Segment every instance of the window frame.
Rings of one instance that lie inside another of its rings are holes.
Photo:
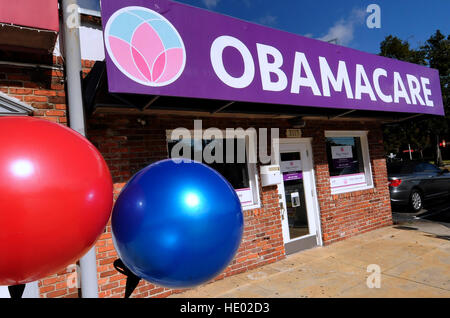
[[[257,163],[251,163],[249,159],[250,153],[249,155],[250,148],[249,150],[250,145],[249,138],[245,137],[245,147],[246,151],[247,167],[249,183],[253,198],[253,202],[248,205],[241,205],[243,211],[252,210],[256,209],[261,208],[261,200],[259,186]],[[167,154],[170,159],[168,147],[168,142],[172,141],[171,136],[173,130],[166,130],[166,140]],[[246,131],[250,136],[249,137],[256,141],[255,137],[256,132],[252,131]],[[191,139],[195,139],[196,135],[193,130],[189,130]],[[253,142],[253,153],[257,154],[257,144]],[[220,130],[222,133],[225,140],[226,138],[226,130]],[[202,141],[204,135],[205,129],[202,129]],[[233,139],[237,139],[236,135]],[[208,164],[202,161],[204,164],[208,165]]]
[[[89,9],[82,7],[79,3],[78,5],[78,0],[77,3],[79,10],[78,10],[80,14],[86,15],[90,16],[101,17],[101,13],[100,10],[96,11],[98,10]]]
[[[360,138],[362,158],[363,162],[366,184],[360,185],[350,186],[346,188],[336,189],[331,188],[331,175],[330,178],[330,188],[331,194],[338,194],[370,189],[374,188],[373,176],[370,158],[369,148],[367,134],[368,136],[368,131],[336,131],[327,130],[325,133],[325,138],[342,137],[358,137]],[[327,164],[330,165],[330,164],[327,158]],[[330,169],[328,166],[328,172]]]

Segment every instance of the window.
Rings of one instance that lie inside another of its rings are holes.
[[[100,0],[77,0],[78,4],[80,8],[80,13],[88,15],[100,16]]]
[[[331,193],[334,194],[360,190],[365,189],[372,188],[373,184],[368,147],[367,136],[367,132],[363,131],[325,131],[326,143],[326,149],[329,168]]]
[[[440,172],[440,169],[433,165],[432,164],[423,162],[424,163],[419,163],[415,166],[414,171],[414,172],[419,173],[425,172],[426,173],[436,173]]]
[[[414,166],[412,162],[406,161],[407,162],[399,161],[401,162],[397,162],[389,163],[387,164],[387,168],[388,174],[408,174],[413,172],[414,168]]]
[[[172,140],[168,139],[168,150],[169,158],[186,158],[195,159],[194,152],[199,151],[203,152],[207,147],[215,161],[205,159],[204,157],[203,162],[220,173],[233,187],[238,195],[244,210],[259,208],[259,192],[257,182],[256,164],[248,163],[248,144],[244,138],[224,139],[203,139],[201,145],[201,149],[199,149],[200,143],[197,144],[193,139],[188,139],[184,138],[179,140]],[[184,143],[184,147],[180,147],[174,151],[174,157],[172,157],[172,151],[178,143]],[[238,149],[245,149],[245,154],[241,155]],[[183,152],[187,149],[189,149],[186,154]]]

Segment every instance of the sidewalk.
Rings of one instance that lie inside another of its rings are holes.
[[[438,236],[428,233],[391,226],[357,236],[344,241],[294,254],[281,261],[238,275],[230,277],[172,296],[190,298],[201,297],[248,298],[259,297],[263,298],[274,297],[300,298],[309,297],[450,297],[450,236]],[[371,264],[378,264],[381,270],[381,288],[368,288],[366,281],[370,274],[366,267]]]

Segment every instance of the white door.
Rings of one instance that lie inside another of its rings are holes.
[[[279,139],[279,153],[277,162],[280,166],[281,172],[283,176],[283,181],[278,187],[282,219],[283,237],[285,245],[286,253],[290,254],[305,249],[313,247],[321,244],[320,222],[316,192],[312,158],[310,140],[301,138],[299,139]]]

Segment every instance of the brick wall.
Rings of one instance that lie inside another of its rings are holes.
[[[5,93],[22,101],[35,108],[33,116],[54,122],[63,124],[67,124],[66,111],[66,102],[64,82],[64,77],[61,58],[53,57],[53,69],[48,69],[8,65],[0,65],[0,91]]]
[[[164,116],[106,115],[100,114],[88,120],[88,137],[99,149],[109,166],[115,183],[115,196],[119,194],[121,189],[132,175],[151,163],[168,157],[168,153],[166,141],[166,129],[174,129],[180,127],[193,128],[193,118]],[[278,206],[278,195],[276,187],[260,188],[261,200],[261,208],[253,210],[244,211],[244,233],[242,242],[234,260],[215,280],[241,273],[260,266],[277,261],[285,257],[281,226],[280,214]],[[97,253],[100,297],[124,297],[125,277],[114,270],[112,263],[117,257],[112,241],[110,224],[100,238],[96,245]],[[203,118],[204,128],[215,127],[222,129],[229,127],[275,127],[275,121],[242,119],[225,120],[214,118]],[[142,281],[131,297],[166,297],[181,290],[167,289]],[[138,118],[145,120],[147,124],[143,126],[138,122]]]
[[[374,122],[347,122],[325,121],[315,121],[308,123],[304,130],[304,136],[313,137],[312,144],[316,177],[316,184],[319,201],[322,232],[324,244],[328,244],[337,241],[381,227],[392,224],[392,218],[386,166],[386,161],[384,157],[383,141],[381,125]],[[342,194],[332,195],[329,182],[330,178],[325,145],[325,130],[369,130],[368,137],[369,151],[374,185],[373,189],[351,192]]]

